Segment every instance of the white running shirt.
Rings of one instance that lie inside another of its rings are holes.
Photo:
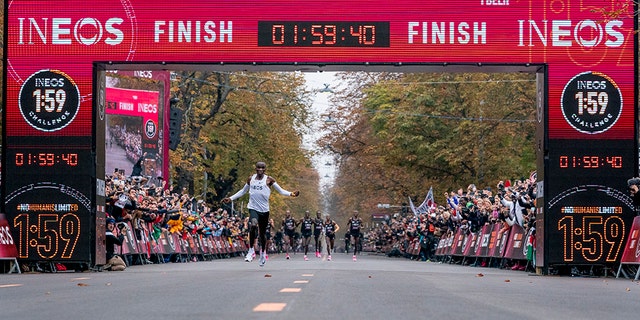
[[[269,201],[271,190],[267,184],[267,175],[263,175],[263,179],[259,180],[257,178],[257,174],[254,174],[251,178],[250,185],[245,184],[243,188],[235,194],[230,197],[231,200],[236,200],[248,192],[249,192],[249,200],[247,208],[255,210],[259,212],[270,212]],[[277,192],[286,196],[290,196],[292,193],[281,188],[276,182],[272,185]]]

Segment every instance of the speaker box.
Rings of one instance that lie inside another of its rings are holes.
[[[179,143],[180,143],[181,133],[181,126],[183,113],[182,110],[175,107],[170,108],[169,129],[169,150],[176,150]]]

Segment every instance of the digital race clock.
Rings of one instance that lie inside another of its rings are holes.
[[[549,181],[546,187],[549,196],[546,200],[548,207],[544,220],[549,223],[545,230],[549,247],[547,254],[547,261],[552,264],[612,263],[617,261],[629,228],[628,220],[634,215],[633,206],[626,189],[626,180],[634,174],[634,165],[637,154],[633,140],[568,140],[551,139],[548,143],[549,151],[548,168],[545,172],[545,180]]]
[[[608,167],[614,169],[621,169],[623,166],[623,156],[617,155],[610,156],[588,155],[563,155],[561,154],[558,159],[559,163],[559,168],[574,168],[597,169],[603,167]]]
[[[49,148],[31,148],[7,149],[7,162],[8,170],[18,170],[26,174],[49,174],[72,173],[81,170],[87,170],[92,168],[92,160],[90,151],[87,149],[69,146],[63,149]]]
[[[390,47],[389,32],[389,22],[350,22],[346,21],[338,22],[316,21],[318,22],[304,21],[258,21],[258,46],[303,47]]]
[[[73,75],[78,73],[72,68],[60,69],[39,67],[21,82],[19,92],[12,102],[14,116],[10,117],[5,114],[6,122],[15,130],[13,134],[4,136],[3,143],[2,185],[5,211],[15,240],[19,259],[23,261],[31,261],[95,263],[105,255],[96,256],[98,246],[104,245],[96,240],[98,236],[104,235],[96,221],[96,175],[97,159],[95,155],[91,103],[81,106],[83,99],[92,100],[86,93],[82,94],[78,83]]]
[[[598,140],[551,140],[549,143],[554,146],[549,155],[550,161],[549,165],[556,176],[574,176],[579,177],[587,174],[591,176],[606,177],[603,179],[622,179],[631,173],[634,160],[633,149],[633,141],[623,140],[600,141]]]
[[[19,152],[15,154],[14,161],[16,167],[36,165],[37,166],[41,166],[52,167],[60,165],[74,167],[78,165],[78,153],[71,153],[67,152],[57,153],[51,152],[29,153],[25,153]]]

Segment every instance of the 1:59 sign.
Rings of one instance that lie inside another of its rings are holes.
[[[70,186],[52,182],[38,182],[19,188],[7,197],[7,206],[14,208],[16,213],[10,221],[10,226],[17,244],[18,258],[32,261],[53,260],[62,260],[70,262],[79,261],[89,261],[91,256],[90,233],[90,201],[85,195],[78,191],[81,185]]]

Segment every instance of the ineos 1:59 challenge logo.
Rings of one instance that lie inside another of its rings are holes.
[[[157,127],[155,123],[151,120],[150,119],[146,121],[145,128],[145,133],[147,137],[147,138],[151,139],[151,138],[155,137],[157,131]]]
[[[588,134],[596,134],[604,132],[611,128],[620,117],[623,108],[622,95],[619,88],[611,78],[602,73],[589,71],[577,75],[567,83],[563,91],[561,108],[565,119],[573,128],[580,132]]]
[[[78,87],[72,79],[66,74],[57,70],[41,70],[30,76],[22,85],[19,96],[19,109],[24,119],[34,128],[41,131],[50,132],[56,131],[65,127],[73,121],[79,111],[80,105],[80,95]]]

